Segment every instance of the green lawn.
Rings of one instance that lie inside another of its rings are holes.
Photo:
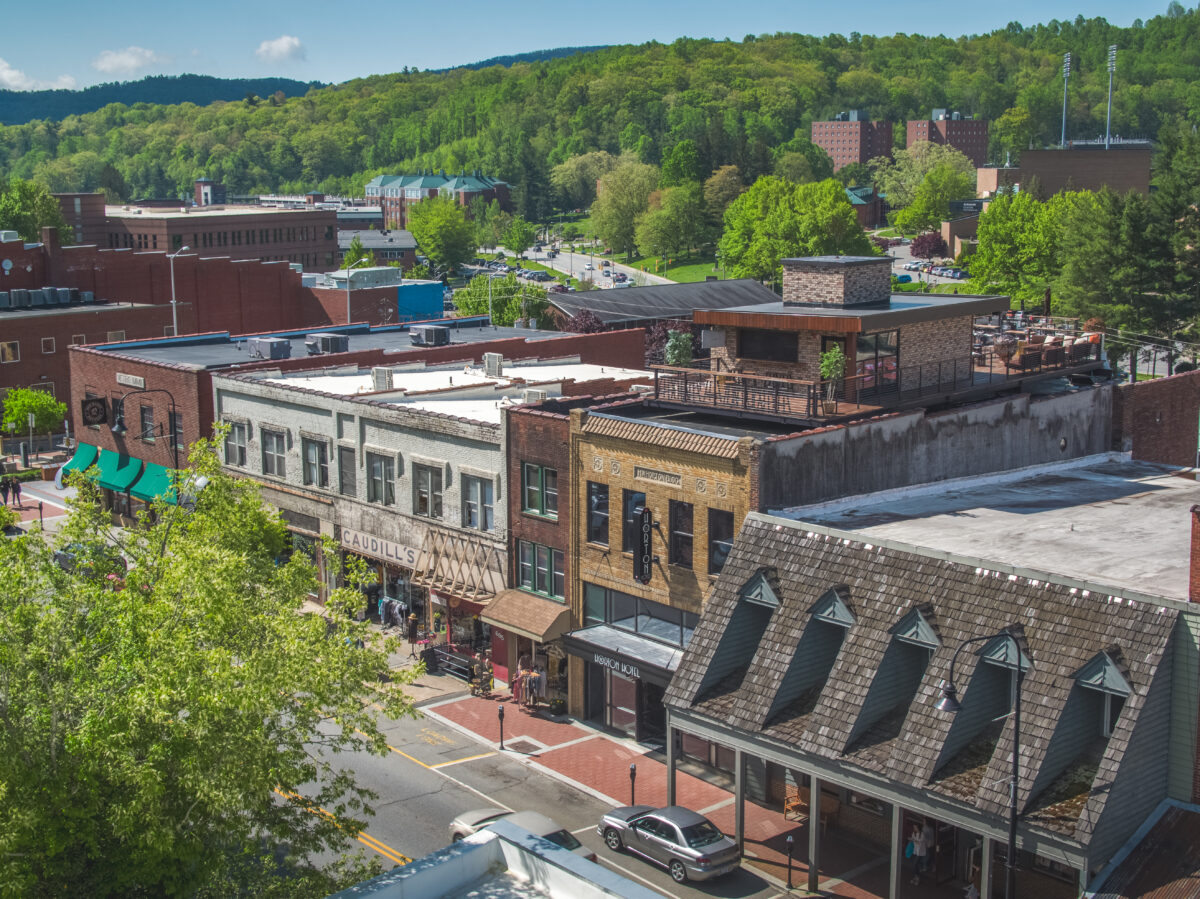
[[[619,257],[616,261],[653,274],[657,274],[679,283],[703,282],[707,276],[723,274],[715,269],[715,255],[700,255],[673,260],[667,265],[660,257],[634,257],[629,262]]]

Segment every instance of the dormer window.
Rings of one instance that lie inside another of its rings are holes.
[[[848,591],[844,588],[832,588],[822,595],[812,609],[812,614],[815,619],[844,628],[849,628],[855,623],[855,619],[847,604],[846,598]]]
[[[1107,651],[1101,651],[1073,675],[1078,685],[1083,688],[1103,694],[1103,706],[1101,726],[1103,736],[1109,737],[1126,699],[1133,690],[1116,658]]]

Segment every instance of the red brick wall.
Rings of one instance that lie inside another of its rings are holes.
[[[1200,414],[1200,370],[1179,375],[1116,386],[1113,397],[1113,450],[1131,452],[1133,459],[1188,467],[1193,466],[1196,460]]]
[[[1191,507],[1191,542],[1189,588],[1189,600],[1193,602],[1200,602],[1200,505]]]
[[[1121,194],[1134,190],[1144,194],[1149,194],[1152,150],[1148,149],[1131,148],[1105,151],[1101,149],[1078,149],[1026,150],[1021,153],[1021,184],[1025,187],[1035,176],[1039,181],[1042,194],[1047,197],[1064,190],[1100,190],[1104,185]]]
[[[155,423],[169,434],[170,399],[161,393],[131,396],[126,402],[125,424],[129,432],[122,436],[113,435],[109,426],[79,428],[79,410],[82,399],[89,393],[115,399],[137,389],[117,383],[117,372],[144,378],[146,389],[165,389],[173,395],[177,412],[182,414],[182,434],[185,447],[179,450],[180,466],[185,465],[189,445],[199,437],[210,435],[213,416],[211,373],[181,366],[130,359],[88,348],[75,347],[69,354],[73,374],[70,406],[74,431],[81,441],[172,468],[174,460],[168,436],[156,437],[153,441],[143,440],[137,435],[140,425],[140,405],[153,406]]]
[[[570,506],[571,501],[569,451],[569,420],[566,414],[555,414],[539,410],[514,407],[506,411],[508,451],[508,513],[510,525],[509,584],[519,584],[518,566],[519,562],[518,541],[523,539],[561,550],[566,554],[569,550]],[[523,461],[555,468],[559,476],[559,504],[557,521],[551,521],[522,512],[521,490]],[[570,600],[570,580],[568,577],[565,592],[568,604]]]

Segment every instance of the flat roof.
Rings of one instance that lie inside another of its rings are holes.
[[[887,303],[845,306],[803,305],[785,305],[782,301],[717,309],[696,309],[693,320],[699,324],[764,327],[772,327],[779,330],[819,330],[831,328],[831,319],[842,319],[840,325],[852,330],[869,330],[956,317],[988,315],[1009,308],[1010,298],[1003,296],[948,294],[903,293],[891,295]],[[745,319],[753,315],[759,320],[751,324]]]
[[[393,368],[393,387],[386,391],[376,391],[372,370],[296,372],[261,379],[265,383],[301,388],[350,397],[363,396],[377,402],[499,425],[505,408],[524,401],[524,391],[533,388],[545,390],[548,396],[561,397],[563,382],[581,383],[607,379],[652,381],[653,375],[646,371],[578,362],[576,358],[505,362],[500,376],[489,376],[482,366],[441,365],[409,369]]]
[[[801,429],[797,423],[779,424],[740,419],[730,416],[656,407],[651,399],[642,404],[606,413],[616,417],[677,427],[704,433],[708,433],[735,438],[743,437],[764,438],[795,433]]]
[[[866,540],[890,540],[1094,584],[1187,601],[1191,545],[1191,508],[1200,502],[1200,486],[1193,471],[1110,456],[1087,457],[1074,463],[1044,466],[897,490],[812,506],[777,510],[771,514],[856,533]]]
[[[220,217],[232,215],[245,216],[278,215],[285,214],[328,212],[329,210],[316,209],[309,206],[287,208],[252,205],[224,206],[186,206],[186,202],[181,201],[178,207],[105,206],[105,217],[117,219],[142,218],[171,218]],[[186,207],[186,213],[179,210]]]
[[[231,337],[227,334],[198,338],[180,337],[102,346],[98,349],[118,355],[154,362],[179,364],[200,369],[220,369],[263,360],[249,357],[246,342],[256,336],[284,338],[291,343],[291,359],[306,358],[311,359],[315,368],[326,357],[308,357],[304,336],[313,333],[341,333],[349,336],[349,352],[380,350],[398,355],[428,349],[411,344],[410,324],[436,324],[449,326],[450,344],[464,346],[490,341],[519,338],[533,342],[559,337],[572,336],[563,332],[487,326],[486,320],[474,319],[419,322],[383,328],[350,327],[340,326],[318,327],[296,332]]]
[[[17,319],[34,318],[121,309],[150,309],[154,308],[169,309],[169,305],[108,301],[99,301],[90,303],[79,302],[60,306],[39,306],[0,310],[0,323]]]
[[[547,301],[567,315],[575,315],[584,310],[590,311],[606,324],[662,318],[685,318],[692,315],[695,310],[740,307],[748,303],[764,303],[774,297],[774,292],[750,278],[673,284],[648,285],[621,290],[587,291],[572,293],[550,293]]]

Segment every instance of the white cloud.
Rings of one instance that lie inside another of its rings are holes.
[[[305,49],[299,38],[289,35],[283,35],[275,39],[262,41],[255,53],[263,61],[274,63],[306,59]]]
[[[0,57],[0,89],[16,90],[69,89],[74,88],[76,83],[74,78],[68,75],[64,75],[51,82],[41,81],[30,77],[23,71],[15,68]]]
[[[119,50],[105,50],[91,62],[92,67],[98,71],[109,74],[130,74],[153,65],[167,62],[166,58],[148,49],[136,46],[132,46]]]

